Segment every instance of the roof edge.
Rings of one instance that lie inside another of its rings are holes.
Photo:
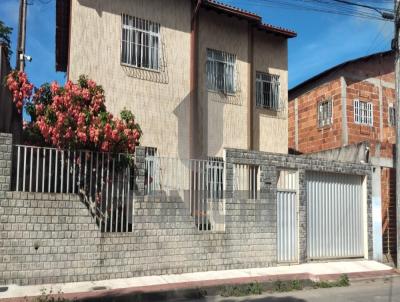
[[[394,53],[392,50],[387,50],[389,51],[385,51],[372,54],[360,57],[343,62],[325,70],[313,76],[297,85],[289,90],[289,95],[294,94],[299,90],[307,85],[324,77],[333,72],[350,64],[351,64],[364,60],[368,60],[374,57],[381,56],[385,56],[390,55]],[[290,101],[290,97],[289,98],[289,102]]]

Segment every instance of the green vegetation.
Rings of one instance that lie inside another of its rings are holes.
[[[350,285],[349,279],[347,275],[342,275],[338,280],[334,281],[328,281],[312,282],[308,280],[300,280],[280,281],[276,281],[271,284],[271,286],[265,285],[265,287],[259,283],[255,282],[245,285],[241,285],[225,286],[220,290],[219,295],[225,297],[238,297],[256,295],[260,295],[264,292],[268,291],[273,292],[286,292],[297,291],[302,290],[306,288],[315,288],[313,289],[321,288],[346,287]]]
[[[11,48],[11,39],[10,37],[13,29],[10,27],[6,26],[2,20],[0,20],[0,42],[4,42],[8,49],[8,57],[9,59],[12,53]]]

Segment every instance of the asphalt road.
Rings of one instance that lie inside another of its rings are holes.
[[[283,293],[266,294],[258,296],[234,298],[235,297],[222,297],[218,296],[214,297],[206,297],[195,300],[184,300],[182,301],[203,302],[285,302],[354,302],[367,302],[371,301],[382,302],[400,302],[400,278],[397,277],[383,280],[367,281],[353,283],[350,287],[342,288],[318,289],[313,289]]]

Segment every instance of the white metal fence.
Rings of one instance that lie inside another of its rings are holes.
[[[236,164],[234,166],[234,183],[235,197],[243,199],[260,199],[260,172],[259,166],[254,165]]]
[[[201,231],[225,231],[225,204],[223,190],[224,192],[224,169],[225,165],[223,161],[215,160],[204,160],[182,159],[153,156],[147,156],[146,161],[145,192],[147,195],[167,193],[172,194],[178,194],[183,201],[187,204],[191,215],[194,219],[197,229]]]
[[[135,169],[126,154],[116,154],[87,151],[75,151],[20,145],[14,145],[13,187],[15,191],[26,192],[55,193],[78,193],[82,195],[89,208],[104,232],[124,232],[133,231],[134,201],[135,183]]]

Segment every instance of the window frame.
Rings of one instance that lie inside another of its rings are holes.
[[[389,127],[396,127],[396,106],[395,108],[394,104],[389,104],[388,107],[388,123]],[[394,114],[392,117],[391,110],[395,111],[394,112]],[[392,118],[393,116],[393,120],[392,122]]]
[[[131,67],[154,72],[161,72],[161,59],[162,55],[161,38],[161,27],[160,23],[155,22],[126,14],[121,14],[121,52],[120,61],[122,66]],[[143,66],[143,59],[147,53],[148,66]],[[126,47],[126,58],[124,58],[124,47]],[[138,27],[138,23],[143,27],[149,27],[145,29]],[[144,42],[146,35],[148,40],[146,45]],[[134,47],[128,47],[131,43]],[[133,26],[129,23],[135,24]],[[140,58],[140,65],[138,62]],[[146,52],[144,50],[148,48]]]
[[[207,90],[211,92],[222,93],[226,95],[235,95],[237,92],[237,78],[236,74],[237,70],[237,55],[223,51],[210,48],[206,48],[206,80]],[[227,77],[228,73],[228,68],[231,68],[232,73],[230,78],[231,82],[232,90],[228,90],[227,85],[228,81]],[[221,77],[223,80],[223,87],[219,87],[218,81]],[[222,70],[217,69],[222,65],[223,69],[222,77],[218,73]],[[218,58],[219,55],[222,58]],[[212,71],[216,74],[210,72]]]
[[[373,103],[370,101],[362,101],[359,99],[355,99],[353,103],[353,107],[354,121],[355,124],[373,127],[374,121],[373,123],[374,118],[373,113]]]
[[[255,76],[256,81],[255,85],[256,85],[255,93],[256,107],[258,108],[265,109],[273,111],[279,111],[282,109],[281,94],[281,90],[280,75],[257,71],[256,72],[256,78]],[[272,97],[272,100],[269,100],[269,105],[267,98],[264,98],[268,95],[264,91],[264,86],[265,84],[270,86],[269,92],[269,96]],[[278,95],[275,97],[273,97],[275,92]],[[261,91],[258,90],[261,89]]]
[[[330,127],[333,123],[333,99],[331,98],[325,98],[321,100],[320,100],[317,105],[317,120],[318,128]],[[326,116],[322,123],[321,120],[321,106],[325,105],[323,104],[327,104],[329,105],[325,108],[329,108],[330,106],[330,110],[329,109],[328,113],[330,112],[330,116],[327,117]],[[329,119],[329,121],[326,120]]]

